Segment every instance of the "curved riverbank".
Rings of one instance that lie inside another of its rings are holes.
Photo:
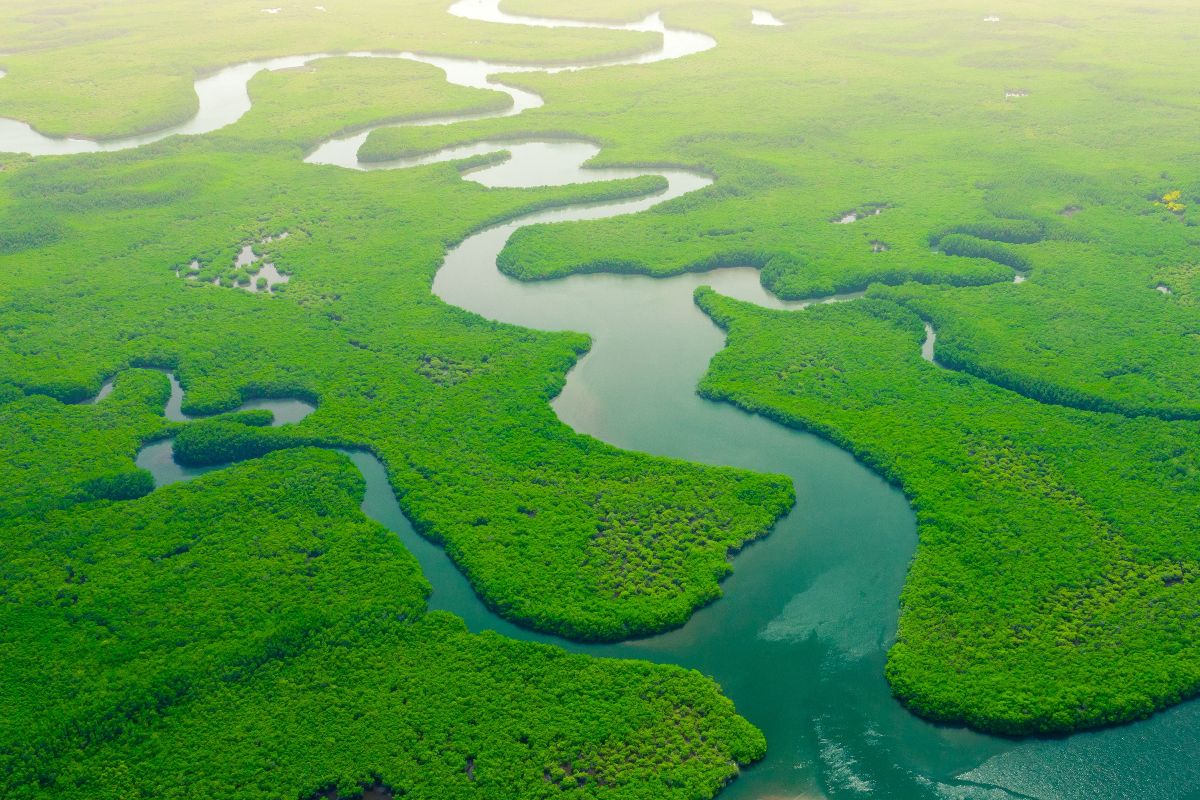
[[[484,89],[505,93],[511,98],[511,107],[499,112],[484,112],[442,116],[406,123],[384,123],[367,127],[344,136],[334,137],[323,143],[305,158],[305,163],[335,165],[350,169],[388,169],[419,165],[417,160],[360,161],[358,153],[373,131],[391,127],[438,126],[470,121],[515,116],[542,106],[544,102],[540,95],[505,82],[496,76],[508,74],[555,73],[607,67],[643,65],[694,55],[716,46],[716,41],[706,34],[667,27],[659,14],[653,14],[641,22],[624,24],[591,22],[514,16],[500,10],[499,0],[461,0],[450,7],[449,14],[478,21],[552,28],[579,28],[652,32],[661,35],[662,43],[659,48],[633,57],[568,65],[518,65],[427,55],[405,54],[401,56],[442,69],[449,83],[467,88]]]
[[[257,60],[229,66],[194,82],[198,105],[196,114],[186,121],[157,130],[101,141],[77,137],[58,138],[44,135],[25,121],[0,117],[0,151],[38,156],[112,152],[138,148],[177,135],[200,135],[217,131],[238,121],[251,109],[248,82],[260,72],[299,68],[319,59],[337,57],[401,59],[435,66],[445,72],[448,82],[465,87],[487,89],[508,94],[513,103],[507,110],[479,112],[434,117],[401,124],[429,126],[514,115],[543,104],[540,96],[492,78],[499,73],[553,73],[603,67],[646,64],[691,55],[716,46],[715,40],[705,34],[669,28],[656,13],[637,23],[620,24],[578,23],[574,21],[517,17],[499,11],[499,0],[459,0],[447,12],[471,20],[553,28],[566,27],[654,33],[662,36],[662,46],[648,51],[578,63],[498,63],[413,52],[352,51],[345,53],[316,53]],[[371,131],[395,124],[386,122],[328,141],[306,159],[310,163],[343,163],[346,153],[355,154]]]
[[[883,654],[912,536],[912,516],[900,495],[841,451],[816,437],[796,433],[728,406],[703,402],[690,390],[712,353],[723,347],[723,338],[678,284],[706,283],[749,300],[759,291],[753,270],[732,270],[706,275],[682,276],[666,291],[656,292],[609,323],[615,331],[640,318],[640,327],[583,360],[555,407],[576,426],[603,428],[606,437],[694,460],[732,459],[749,468],[777,468],[773,448],[784,454],[798,491],[799,505],[772,536],[738,554],[723,600],[698,612],[685,628],[646,640],[603,646],[578,645],[529,632],[495,616],[483,605],[442,548],[419,535],[403,516],[381,462],[367,452],[343,450],[367,479],[363,507],[368,516],[398,534],[434,588],[429,607],[462,616],[472,631],[492,630],[511,638],[549,643],[588,654],[683,664],[716,677],[744,715],[765,730],[771,744],[767,759],[732,784],[721,797],[863,797],[868,785],[875,796],[913,798],[1087,798],[1184,795],[1196,772],[1185,746],[1200,718],[1194,703],[1135,725],[1062,739],[1015,742],[922,723],[892,701],[881,675]],[[644,278],[583,276],[581,298],[615,298],[626,305],[638,295],[631,288],[653,289],[667,283]],[[139,458],[161,484],[190,479],[210,470],[181,468],[167,460],[147,462],[148,447]],[[644,348],[644,326],[679,335],[627,370],[629,348]],[[646,414],[628,414],[613,403],[654,386]],[[176,417],[184,395],[175,381],[168,406]],[[600,304],[595,317],[603,321],[614,306]],[[679,341],[696,342],[673,353],[665,350]],[[615,387],[607,378],[613,372],[625,376]],[[1111,764],[1111,772],[1095,772],[1096,763]],[[277,411],[277,399],[258,405]]]

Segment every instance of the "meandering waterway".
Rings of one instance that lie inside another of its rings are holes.
[[[573,371],[554,408],[571,427],[620,446],[697,461],[788,474],[797,487],[798,505],[767,539],[738,554],[722,600],[700,611],[680,630],[640,641],[600,646],[578,645],[525,631],[488,612],[440,548],[417,535],[401,513],[381,463],[366,453],[345,451],[367,478],[364,512],[400,535],[434,587],[430,605],[459,614],[473,630],[491,629],[517,639],[549,642],[599,656],[635,657],[690,666],[715,677],[746,717],[766,731],[769,755],[726,790],[726,798],[1059,798],[1200,797],[1200,770],[1192,756],[1200,737],[1200,705],[1190,703],[1136,725],[1055,740],[1013,741],[925,723],[904,711],[889,695],[882,667],[895,630],[898,596],[915,543],[914,517],[901,494],[830,443],[696,396],[696,384],[724,336],[691,302],[697,285],[775,308],[795,308],[764,292],[753,269],[731,269],[659,279],[635,276],[591,275],[525,284],[499,274],[495,260],[511,234],[525,225],[599,218],[642,211],[710,184],[709,176],[684,170],[584,169],[597,147],[586,142],[492,142],[379,165],[360,165],[356,155],[369,130],[318,147],[308,161],[352,168],[404,168],[506,148],[512,159],[467,176],[491,186],[562,184],[656,174],[667,178],[668,190],[652,197],[538,212],[480,232],[450,251],[433,287],[442,299],[489,317],[536,328],[584,330],[595,338],[594,348]],[[13,121],[0,121],[0,148],[44,154],[132,148],[176,133],[203,133],[233,122],[250,108],[245,83],[260,70],[297,66],[320,56],[299,56],[236,66],[196,83],[201,113],[184,126],[110,143],[49,139]],[[616,64],[642,64],[696,53],[715,44],[705,35],[669,29],[658,16],[624,26],[511,16],[500,11],[498,0],[463,0],[449,10],[456,15],[505,24],[656,30],[663,34],[663,48]],[[503,73],[590,68],[603,65],[528,67],[408,54],[354,53],[358,56],[411,58],[443,68],[449,82],[506,92],[514,101],[506,116],[539,106],[541,98],[497,79]],[[144,448],[137,461],[163,485],[205,473],[175,464],[169,441]],[[300,401],[267,400],[250,405],[274,411],[277,424],[297,423],[313,409]],[[174,378],[167,416],[182,421],[182,391]],[[448,124],[490,114],[446,117],[409,124]],[[925,352],[932,359],[932,330]]]
[[[668,179],[668,189],[656,197],[535,213],[474,235],[449,252],[433,286],[443,300],[491,318],[535,328],[584,330],[594,336],[593,348],[572,373],[554,407],[565,423],[618,446],[693,460],[787,474],[797,487],[797,509],[765,540],[739,555],[721,601],[700,611],[683,629],[638,642],[596,647],[559,643],[584,652],[684,664],[716,677],[746,716],[763,729],[771,746],[768,756],[725,791],[724,797],[1069,798],[1190,797],[1200,775],[1189,754],[1200,730],[1200,707],[1191,703],[1141,724],[1063,739],[1019,742],[928,724],[907,713],[890,697],[882,669],[895,630],[897,599],[915,543],[914,517],[901,495],[832,444],[697,397],[695,386],[724,336],[691,302],[693,288],[706,283],[726,294],[774,308],[801,308],[809,303],[783,303],[761,288],[756,270],[742,269],[658,279],[636,276],[588,275],[535,283],[518,282],[499,273],[495,260],[514,231],[527,225],[600,218],[642,211],[709,184],[708,176],[683,170],[582,168],[599,150],[587,142],[484,142],[387,163],[361,164],[352,145],[366,140],[366,130],[344,140],[339,151],[320,149],[308,161],[359,169],[395,169],[507,150],[511,159],[467,176],[489,187],[553,185],[658,174]],[[435,587],[432,604],[463,616],[473,630],[492,629],[516,638],[549,641],[499,619],[483,606],[440,550],[412,534],[372,459],[357,454],[356,461],[376,487],[364,506],[378,520],[401,532]],[[508,22],[494,0],[455,5],[488,9],[485,19]],[[921,354],[932,361],[935,334],[931,329]],[[1173,766],[1165,776],[1155,763]],[[502,70],[479,67],[489,77]]]
[[[625,24],[590,23],[511,16],[499,11],[499,0],[461,0],[448,8],[448,14],[476,20],[525,25],[625,30],[657,33],[663,38],[660,47],[635,55],[570,65],[507,64],[463,58],[404,52],[360,51],[298,55],[252,61],[227,67],[194,82],[198,112],[184,123],[126,137],[100,141],[83,138],[59,138],[44,135],[24,121],[0,117],[0,151],[37,155],[66,155],[127,150],[143,146],[177,135],[198,135],[213,132],[239,121],[252,107],[248,91],[249,81],[260,72],[297,68],[320,59],[340,56],[362,58],[403,59],[442,68],[449,82],[465,87],[494,90],[508,94],[513,104],[503,112],[472,113],[426,118],[408,125],[442,125],[470,120],[515,115],[544,104],[540,95],[494,80],[492,75],[536,72],[553,73],[605,67],[647,64],[691,55],[717,46],[715,39],[702,33],[668,28],[657,13],[640,22]],[[307,159],[311,163],[342,163],[347,153],[354,157],[372,128],[327,142]]]
[[[669,189],[655,197],[535,213],[478,233],[449,251],[433,288],[443,300],[491,318],[534,328],[583,330],[594,336],[593,348],[572,373],[554,408],[571,427],[622,447],[693,460],[790,475],[798,491],[797,509],[765,540],[738,556],[721,601],[699,612],[683,629],[639,642],[599,647],[564,646],[598,655],[630,656],[691,666],[717,678],[745,715],[766,732],[771,749],[766,759],[726,790],[725,797],[1068,798],[1132,797],[1164,790],[1154,760],[1173,761],[1166,797],[1186,797],[1200,773],[1187,756],[1200,722],[1195,703],[1127,728],[1040,742],[1018,742],[925,723],[903,710],[889,695],[882,668],[894,633],[898,596],[915,543],[915,521],[902,495],[840,450],[817,438],[700,398],[694,389],[710,360],[724,345],[724,335],[691,301],[695,287],[707,284],[725,294],[772,308],[800,310],[816,302],[850,301],[860,292],[816,301],[782,302],[762,288],[757,270],[742,268],[658,278],[629,275],[584,275],[529,284],[501,275],[495,261],[512,233],[527,225],[609,217],[641,211],[709,184],[706,175],[677,170],[585,169],[598,148],[587,142],[560,142],[480,143],[479,152],[508,148],[510,161],[470,173],[467,178],[494,187],[573,183],[654,174],[667,178]],[[493,629],[517,638],[547,641],[500,620],[481,605],[445,557],[422,566],[435,579],[434,606],[462,615],[474,630]],[[464,156],[459,147],[392,164],[396,169]],[[932,361],[935,337],[931,329],[922,354]],[[1093,771],[1099,759],[1112,771]]]

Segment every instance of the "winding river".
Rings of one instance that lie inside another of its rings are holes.
[[[604,67],[648,64],[695,54],[716,46],[716,41],[705,34],[668,28],[657,13],[640,22],[617,25],[516,17],[499,12],[499,0],[460,0],[449,8],[449,14],[476,20],[547,27],[573,27],[653,32],[662,35],[662,45],[657,49],[628,57],[571,65],[503,64],[478,60],[404,52],[359,51],[288,56],[241,63],[220,70],[194,82],[199,110],[189,121],[155,131],[103,141],[80,138],[58,138],[46,136],[23,121],[0,117],[0,151],[40,155],[65,155],[133,149],[176,135],[198,135],[212,132],[235,123],[251,109],[248,82],[260,72],[297,68],[316,60],[338,56],[362,58],[403,59],[442,68],[449,82],[465,87],[498,91],[508,94],[513,104],[506,111],[436,117],[408,123],[412,125],[442,125],[470,120],[516,115],[543,104],[541,96],[491,79],[499,73],[554,73]],[[355,156],[372,128],[327,142],[307,159],[309,163],[339,163]]]
[[[415,555],[434,589],[430,606],[459,614],[474,631],[489,629],[522,640],[549,642],[584,653],[682,664],[716,677],[744,715],[765,731],[770,745],[768,756],[725,790],[723,798],[1123,798],[1146,797],[1200,798],[1200,767],[1192,757],[1200,736],[1200,704],[1189,703],[1138,724],[1060,739],[1013,741],[925,723],[904,711],[891,697],[882,670],[895,627],[898,597],[915,544],[915,520],[903,497],[847,454],[823,440],[696,396],[695,387],[724,336],[691,302],[694,288],[705,283],[726,294],[774,308],[800,309],[808,303],[783,303],[763,290],[753,269],[730,269],[658,279],[637,276],[589,275],[521,284],[498,273],[495,260],[513,232],[529,224],[577,221],[639,212],[711,184],[709,176],[684,170],[586,169],[598,148],[584,141],[485,142],[385,164],[359,164],[356,153],[370,130],[324,143],[307,161],[353,169],[400,169],[504,149],[511,159],[466,176],[487,186],[537,186],[661,174],[669,187],[657,196],[532,213],[473,235],[449,252],[432,288],[443,300],[495,319],[535,328],[584,330],[593,336],[594,348],[577,366],[553,406],[566,424],[619,446],[701,462],[788,474],[796,485],[798,504],[769,537],[738,555],[722,600],[698,612],[685,627],[659,636],[610,646],[577,645],[523,630],[487,611],[441,549],[416,534],[400,510],[382,465],[367,453],[345,451],[367,478],[364,512],[396,533]],[[47,139],[21,123],[0,122],[0,151],[18,139],[26,152],[44,154],[134,147],[178,133],[202,133],[230,123],[250,108],[245,83],[257,71],[298,65],[321,56],[300,56],[235,66],[196,83],[201,112],[186,125],[113,143]],[[456,15],[506,24],[657,30],[665,42],[660,50],[607,64],[642,64],[695,53],[716,44],[706,35],[668,29],[657,15],[625,27],[511,16],[499,11],[498,0],[462,0],[449,10]],[[514,100],[506,116],[542,105],[540,97],[500,82],[496,74],[597,67],[529,67],[407,54],[377,54],[422,61],[444,69],[451,83],[503,91]],[[137,459],[163,485],[205,473],[175,464],[169,441],[145,447]],[[269,400],[247,405],[274,411],[277,425],[300,422],[313,408],[298,401]],[[167,417],[182,421],[182,390],[173,377]],[[478,117],[463,115],[408,124],[448,124]],[[934,336],[931,328],[923,353],[932,361]]]

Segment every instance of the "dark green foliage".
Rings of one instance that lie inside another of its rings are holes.
[[[348,796],[359,786],[379,780],[401,796],[422,799],[507,797],[516,786],[522,798],[605,797],[651,800],[714,795],[736,771],[730,762],[760,758],[765,749],[761,736],[735,717],[710,682],[697,673],[634,662],[599,661],[509,641],[490,633],[474,637],[449,615],[433,614],[415,622],[365,626],[314,642],[296,657],[258,669],[250,681],[216,685],[211,693],[170,715],[150,740],[99,748],[71,770],[70,775],[104,774],[103,766],[118,759],[136,765],[133,780],[147,798],[186,796],[178,787],[198,784],[242,798],[308,797],[336,782]],[[189,756],[200,750],[214,757],[198,764]]]
[[[248,800],[309,796],[333,784],[348,790],[378,777],[413,798],[490,797],[520,786],[524,797],[560,796],[562,789],[632,798],[709,796],[765,748],[760,734],[734,714],[711,681],[678,668],[569,655],[556,648],[469,634],[458,619],[424,612],[425,582],[397,539],[359,513],[362,479],[343,457],[323,451],[296,450],[166,489],[127,504],[78,507],[42,518],[9,519],[0,545],[5,601],[0,607],[0,695],[7,723],[0,727],[0,791],[6,798],[193,797],[195,793]]]
[[[1032,265],[1026,257],[1001,243],[978,238],[967,234],[951,233],[940,238],[937,245],[944,254],[952,256],[987,259],[1020,271],[1028,271]]]
[[[272,425],[274,421],[274,416],[273,412],[267,409],[252,409],[229,414],[222,417],[223,421],[240,424],[240,425],[254,427],[268,427]]]
[[[793,255],[780,255],[765,260],[760,267],[761,284],[780,296],[790,295],[785,289],[789,281],[806,281],[805,272],[811,270],[811,265],[806,258]],[[836,292],[821,291],[815,294],[831,294]]]
[[[1042,240],[1045,234],[1044,225],[1034,220],[1010,219],[995,219],[986,221],[954,225],[930,237],[930,244],[936,248],[944,238],[953,234],[961,234],[979,239],[1016,244],[1031,244]]]
[[[700,290],[696,300],[729,334],[729,349],[717,357],[700,388],[705,397],[728,400],[789,425],[813,430],[847,448],[907,493],[917,512],[921,543],[904,592],[898,638],[889,658],[888,675],[896,695],[924,716],[1007,733],[1057,732],[1135,719],[1200,691],[1200,528],[1194,511],[1200,501],[1200,424],[1089,413],[1040,404],[963,373],[941,369],[919,357],[924,325],[913,313],[891,302],[871,299],[788,314],[767,311]]]
[[[470,379],[476,372],[488,369],[486,356],[479,364],[471,364],[453,359],[427,354],[420,357],[417,369],[419,374],[440,386],[451,386]]]
[[[120,472],[89,479],[80,484],[76,497],[79,501],[102,500],[122,501],[136,499],[152,492],[155,487],[153,476],[145,470],[128,470]]]
[[[230,422],[205,422],[191,425],[180,433],[174,440],[174,455],[179,463],[191,466],[214,465],[231,463],[261,456],[274,449],[263,440],[262,432],[254,428]]]
[[[161,414],[169,391],[166,378],[158,373],[131,371],[120,376],[113,394],[97,405],[65,405],[42,395],[22,396],[0,406],[0,441],[4,441],[4,458],[0,460],[0,521],[9,516],[41,513],[77,502],[101,499],[126,499],[144,494],[147,476],[133,469],[133,459],[142,442],[164,434],[168,428]]]
[[[222,419],[195,423],[181,430],[174,440],[174,456],[178,463],[190,466],[204,466],[228,464],[259,457],[273,451],[312,442],[311,437],[300,436],[292,432],[252,426],[240,421]]]
[[[42,215],[36,215],[27,211],[19,217],[11,212],[0,216],[0,255],[6,255],[48,245],[60,239],[64,233],[62,225],[56,219]]]

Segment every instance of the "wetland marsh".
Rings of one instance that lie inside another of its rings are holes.
[[[664,96],[685,102],[700,76],[747,51],[747,34],[810,36],[813,10],[688,9],[584,3],[567,19],[545,16],[552,0],[461,0],[447,10],[474,30],[649,36],[628,50],[615,38],[554,39],[542,61],[498,39],[446,39],[453,56],[401,48],[251,59],[194,81],[198,110],[188,121],[109,138],[47,137],[25,122],[0,120],[0,151],[98,160],[7,159],[0,211],[20,223],[0,244],[18,290],[3,296],[10,364],[0,376],[0,424],[9,434],[6,556],[10,667],[1,685],[19,723],[0,733],[12,796],[176,796],[189,784],[245,798],[386,791],[418,797],[501,796],[1008,798],[1199,797],[1192,754],[1200,731],[1191,653],[1196,452],[1190,350],[1166,351],[1154,335],[1122,357],[1127,373],[1085,357],[1117,334],[1050,342],[1039,320],[1056,319],[1050,298],[1085,274],[1100,291],[1127,290],[1128,275],[1070,267],[1120,250],[1140,272],[1134,303],[1173,303],[1144,320],[1193,336],[1188,267],[1162,267],[1192,251],[1190,173],[1162,174],[1138,197],[1118,199],[1112,186],[1056,178],[1032,210],[1000,178],[957,212],[841,163],[854,189],[805,197],[805,241],[795,249],[775,191],[792,191],[779,155],[809,148],[785,132],[679,132]],[[423,101],[401,112],[341,87],[342,112],[280,126],[262,89],[369,77],[394,69]],[[111,215],[111,247],[97,263],[139,266],[49,284],[44,276],[97,236],[78,209]],[[54,331],[39,316],[74,302],[112,304],[115,316]],[[994,320],[1007,307],[1034,335],[1038,357],[1016,357]],[[1155,387],[1145,353],[1170,352],[1173,383]],[[1157,487],[1171,499],[1151,518],[1126,505]],[[135,238],[150,218],[180,221],[177,236]],[[249,189],[223,148],[260,161]],[[43,687],[44,711],[14,698],[32,681]],[[454,654],[452,677],[428,670]],[[289,25],[294,8],[259,15]],[[1010,16],[984,19],[1005,37]],[[1146,231],[1121,221],[1135,207]]]

